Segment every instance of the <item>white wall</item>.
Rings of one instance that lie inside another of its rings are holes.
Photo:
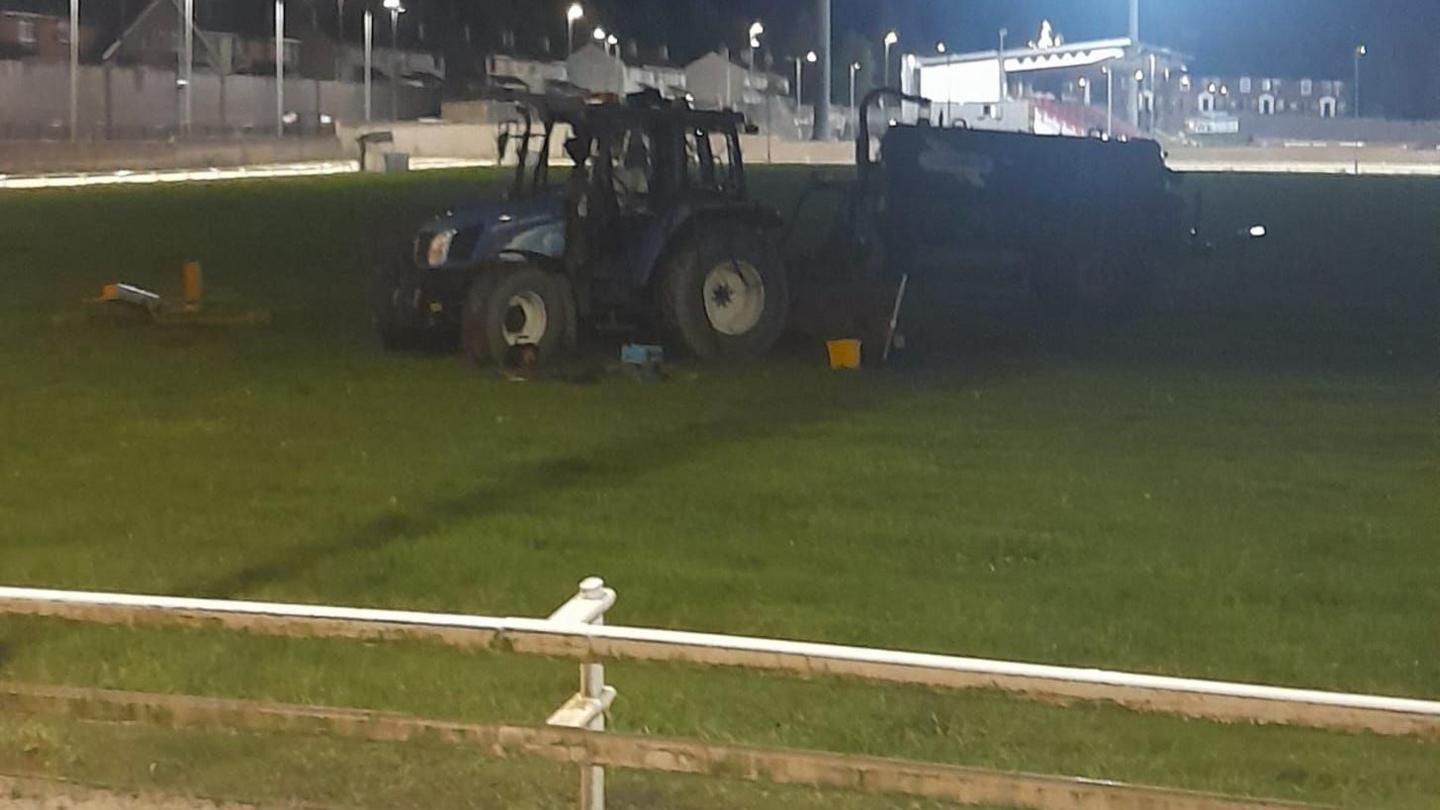
[[[938,102],[965,103],[994,103],[1000,100],[1000,67],[998,59],[985,61],[958,62],[945,65],[921,66],[919,94]]]
[[[158,136],[175,130],[178,125],[181,96],[174,71],[140,67],[109,69],[97,66],[82,66],[79,84],[80,132],[84,138],[104,137],[107,130],[117,137]],[[0,137],[37,137],[64,135],[68,122],[68,66],[0,59]],[[263,132],[274,131],[276,112],[275,81],[270,77],[231,75],[222,80],[217,74],[196,72],[192,92],[193,124],[197,131],[247,128]],[[313,123],[323,113],[342,121],[363,121],[363,85],[303,79],[285,80],[285,109]],[[429,101],[427,94],[401,87],[399,110],[402,118],[423,113]],[[378,81],[374,87],[374,113],[377,118],[389,117],[391,108],[390,85]]]

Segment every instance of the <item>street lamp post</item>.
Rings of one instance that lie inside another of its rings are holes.
[[[862,66],[860,62],[854,62],[849,67],[849,94],[850,106],[853,116],[856,112],[856,105],[857,73],[861,70]]]
[[[1143,69],[1137,69],[1133,77],[1135,82],[1134,91],[1132,98],[1133,102],[1133,106],[1132,123],[1137,131],[1141,129],[1141,119],[1142,121],[1141,109],[1143,97],[1143,88],[1145,75]]]
[[[1114,115],[1113,92],[1113,84],[1114,74],[1112,69],[1108,66],[1102,66],[1101,71],[1106,76],[1107,86],[1107,109],[1106,138],[1109,139],[1113,136],[1113,121]]]
[[[337,37],[335,55],[335,78],[338,82],[344,80],[343,70],[345,61],[344,56],[344,14],[345,0],[336,0],[337,13],[336,32]]]
[[[194,0],[184,0],[183,7],[184,20],[183,41],[182,99],[181,131],[186,135],[190,135],[193,119],[193,78],[194,56]],[[79,32],[73,32],[71,39],[75,39]]]
[[[891,48],[900,41],[897,31],[892,30],[885,35],[883,42],[884,44],[884,86],[890,87],[890,56]]]
[[[367,8],[363,20],[364,58],[364,105],[365,121],[370,122],[373,117],[372,93],[373,29],[373,13]]]
[[[398,45],[398,24],[399,16],[406,11],[401,0],[384,0],[383,7],[390,12],[392,26],[391,85],[391,120],[398,120],[398,95],[401,66],[400,61],[400,53]]]
[[[283,47],[285,16],[284,0],[275,0],[275,57],[276,79],[276,120],[277,136],[283,137],[284,133],[284,51]]]
[[[806,52],[802,62],[800,58],[796,57],[796,95],[797,115],[802,104],[803,92],[803,63],[815,64],[818,59],[818,54],[813,50]]]
[[[576,23],[583,19],[584,15],[584,10],[582,5],[578,2],[574,2],[567,9],[566,15],[567,25],[567,56],[574,53],[574,32]]]
[[[1354,89],[1354,117],[1358,118],[1362,117],[1361,96],[1361,60],[1368,55],[1368,49],[1366,45],[1362,44],[1357,46],[1354,52],[1354,80],[1355,84]]]
[[[953,105],[953,98],[951,90],[951,77],[950,73],[951,57],[946,44],[943,40],[936,43],[936,53],[945,57],[945,70],[944,75],[945,97],[945,112],[947,117],[953,120],[954,116]]]
[[[1003,105],[1008,95],[1008,84],[1005,67],[1005,43],[1009,32],[1007,28],[1001,28],[998,33],[999,39],[999,47],[997,53],[999,84],[999,103]]]
[[[80,0],[71,0],[70,5],[69,58],[69,95],[68,102],[69,124],[69,137],[73,141],[78,139],[78,120],[79,50],[80,31],[79,26],[79,6]]]
[[[749,46],[747,63],[749,71],[747,78],[748,85],[752,87],[759,87],[755,76],[757,57],[761,43],[760,37],[764,35],[765,29],[762,22],[755,20],[748,28],[748,42]],[[767,152],[770,126],[769,77],[766,81],[766,110]],[[742,92],[742,103],[745,97]]]

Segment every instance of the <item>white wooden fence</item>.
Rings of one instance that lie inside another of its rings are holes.
[[[550,717],[546,729],[446,723],[392,714],[195,698],[0,684],[0,706],[103,720],[152,720],[174,727],[284,729],[393,740],[425,736],[481,746],[496,754],[521,753],[579,766],[582,810],[604,808],[604,766],[715,775],[946,799],[965,803],[1035,808],[1254,808],[1292,805],[1079,779],[1001,773],[940,765],[810,752],[760,750],[602,733],[616,690],[605,683],[604,660],[662,661],[961,689],[993,689],[1047,701],[1108,701],[1136,710],[1228,722],[1301,726],[1339,731],[1440,738],[1440,702],[1139,674],[772,639],[605,625],[603,619],[617,597],[599,578],[582,581],[579,592],[546,620],[303,605],[0,587],[0,614],[43,616],[97,623],[220,627],[267,635],[364,639],[425,639],[453,646],[580,660],[580,690]]]

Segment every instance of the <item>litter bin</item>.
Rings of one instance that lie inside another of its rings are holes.
[[[362,134],[357,140],[360,152],[360,168],[362,172],[372,171],[371,166],[375,163],[371,158],[382,157],[384,153],[381,149],[382,145],[394,144],[393,132],[388,131],[378,131]],[[383,158],[380,163],[380,169],[384,168]]]

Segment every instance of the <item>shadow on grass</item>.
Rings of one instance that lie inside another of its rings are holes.
[[[726,417],[683,424],[667,432],[615,440],[568,455],[549,459],[515,470],[502,481],[424,503],[410,514],[388,512],[377,515],[359,528],[325,542],[296,548],[288,553],[255,562],[214,579],[178,588],[178,594],[213,597],[238,597],[260,588],[311,572],[334,560],[358,553],[368,553],[433,534],[447,526],[489,516],[532,513],[570,492],[597,486],[609,486],[680,465],[724,447],[788,435],[800,426],[823,422],[839,414],[874,407],[877,388],[867,387],[861,396],[843,401],[814,398],[772,401],[753,408],[742,402]]]

